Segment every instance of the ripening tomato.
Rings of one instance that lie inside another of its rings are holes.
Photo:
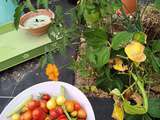
[[[36,100],[33,100],[29,102],[27,106],[29,110],[34,110],[34,109],[39,107],[40,105],[40,101]]]
[[[69,100],[65,102],[65,105],[67,112],[73,112],[74,110],[74,102],[70,100]]]
[[[56,101],[57,105],[61,105],[60,106],[64,104],[66,100],[67,99],[63,96],[58,96],[56,99]]]
[[[85,113],[84,109],[80,109],[78,112],[78,118],[83,118],[84,120],[87,116],[86,111]]]
[[[16,113],[12,115],[11,119],[14,120],[20,120],[20,114]]]
[[[55,109],[57,105],[56,102],[55,98],[51,98],[47,103],[47,108],[50,110]]]
[[[49,111],[47,108],[47,101],[44,100],[40,100],[40,107],[43,109],[45,113],[48,113]]]
[[[76,117],[78,113],[77,111],[73,111],[71,114],[72,117]]]
[[[51,96],[48,94],[43,94],[41,98],[42,100],[46,100],[46,101],[50,100]]]
[[[32,120],[32,112],[31,111],[27,111],[23,113],[23,116],[24,120]]]
[[[32,113],[33,120],[45,120],[46,116],[46,114],[43,110],[42,108],[37,108],[33,110]]]

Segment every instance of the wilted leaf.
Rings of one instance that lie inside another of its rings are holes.
[[[121,93],[119,89],[116,88],[114,89],[109,93],[112,95],[121,96]]]
[[[134,115],[141,115],[146,113],[147,112],[143,106],[139,105],[131,105],[129,101],[125,100],[124,99],[123,105],[124,111],[129,114]]]
[[[126,45],[131,41],[132,41],[133,33],[130,33],[126,31],[122,31],[124,32],[120,32],[115,35],[112,40],[112,44],[111,45],[114,50],[118,50]]]
[[[137,105],[142,105],[143,101],[142,97],[137,93],[135,93],[129,97],[135,101]]]
[[[115,101],[114,107],[113,114],[112,112],[112,117],[116,120],[123,120],[124,118],[124,112],[121,104],[116,102]]]

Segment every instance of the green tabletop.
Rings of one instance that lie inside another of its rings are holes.
[[[1,71],[8,68],[23,62],[30,59],[38,56],[44,53],[45,53],[44,47],[50,45],[51,41],[48,37],[48,35],[47,34],[40,36],[34,36],[30,33],[28,31],[19,29],[18,31],[13,28],[15,27],[11,24],[8,24],[1,27],[0,28],[0,71]],[[49,46],[51,49],[55,49],[53,47]]]

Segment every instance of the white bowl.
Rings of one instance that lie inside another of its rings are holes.
[[[79,102],[83,108],[84,108],[87,113],[87,120],[95,120],[95,116],[93,110],[93,109],[88,99],[87,98],[80,90],[73,86],[67,83],[54,81],[50,81],[48,82],[44,82],[33,86],[25,90],[18,95],[5,107],[0,116],[0,120],[10,120],[10,119],[5,117],[7,113],[8,114],[10,112],[25,99],[26,99],[31,95],[36,96],[34,97],[39,96],[39,93],[47,93],[51,95],[56,96],[60,94],[60,87],[63,86],[64,86],[65,90],[65,95],[67,98],[68,99],[73,99]]]

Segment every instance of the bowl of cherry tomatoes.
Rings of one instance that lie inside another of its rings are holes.
[[[6,120],[95,120],[95,116],[91,105],[87,98],[80,90],[73,86],[67,83],[54,81],[49,81],[51,82],[46,82],[35,85],[25,90],[15,97],[4,109],[1,114],[1,119]]]

